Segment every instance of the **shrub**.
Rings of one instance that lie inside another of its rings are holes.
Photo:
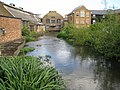
[[[88,45],[94,47],[96,50],[107,58],[112,58],[116,59],[120,58],[120,41],[119,43],[120,39],[120,19],[118,15],[114,14],[108,14],[105,19],[100,22],[97,23],[90,26],[91,27],[75,28],[73,25],[69,24],[62,29],[64,30],[60,32],[59,37],[63,37],[63,39],[64,39],[71,43],[71,44],[78,45]]]
[[[34,50],[35,50],[35,48],[29,47],[25,47],[20,50],[20,55],[25,55],[25,54]]]
[[[25,37],[26,41],[26,42],[35,41],[39,35],[38,34],[37,32],[33,32],[28,29],[28,28],[24,26],[22,29],[22,35]]]
[[[51,67],[47,67],[47,66],[45,67],[37,58],[29,57],[0,57],[0,90],[65,90],[64,83],[63,85],[63,80],[61,78],[58,74],[58,73],[55,68]]]

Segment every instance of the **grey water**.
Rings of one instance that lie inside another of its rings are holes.
[[[65,81],[65,83],[68,88],[68,90],[120,90],[120,62],[116,62],[115,60],[109,61],[111,60],[104,60],[103,57],[96,53],[93,48],[87,47],[75,47],[69,44],[65,41],[56,37],[56,35],[54,35],[48,34],[50,35],[46,35],[39,37],[38,41],[30,42],[26,44],[30,47],[34,47],[36,49],[33,51],[26,54],[29,56],[36,56],[36,57],[40,56],[44,56],[48,55],[51,56],[51,61],[55,67],[59,72],[62,76]]]

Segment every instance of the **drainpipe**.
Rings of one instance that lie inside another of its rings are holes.
[[[1,49],[0,51],[0,57],[1,55]]]

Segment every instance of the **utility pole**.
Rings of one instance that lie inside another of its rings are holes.
[[[102,0],[102,2],[101,2],[104,6],[104,10],[107,10],[107,4],[108,4],[107,0]]]

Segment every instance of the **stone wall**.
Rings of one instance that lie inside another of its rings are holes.
[[[0,43],[4,43],[15,40],[22,38],[21,31],[21,19],[19,18],[10,17],[2,16],[0,14],[0,28],[4,28],[5,30],[4,35],[0,35]]]

